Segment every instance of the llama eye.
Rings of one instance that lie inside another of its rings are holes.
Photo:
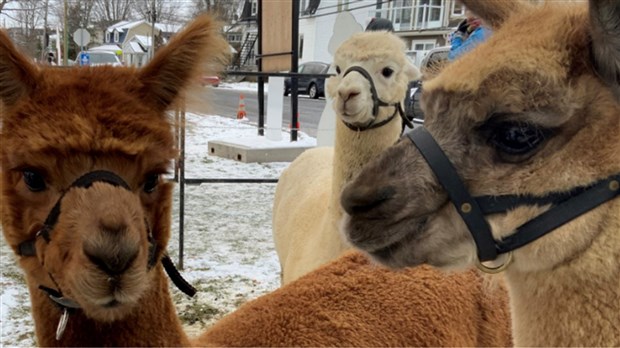
[[[143,191],[146,193],[150,193],[154,192],[159,182],[159,175],[157,174],[151,174],[147,176],[143,187]]]
[[[336,73],[339,74],[341,73],[341,70],[339,66],[336,66]]]
[[[386,67],[387,68],[383,68],[382,73],[383,76],[387,78],[388,78],[393,74],[394,70]]]
[[[46,184],[43,175],[34,170],[30,169],[27,169],[22,172],[23,179],[29,190],[33,192],[38,192],[42,191],[46,189]]]
[[[504,154],[516,156],[528,154],[538,148],[550,134],[550,130],[541,128],[531,124],[511,122],[506,122],[495,127],[494,131],[489,138],[489,142]]]

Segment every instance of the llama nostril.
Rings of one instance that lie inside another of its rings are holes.
[[[391,186],[384,187],[377,190],[373,189],[360,189],[359,187],[349,186],[343,190],[341,197],[341,204],[344,210],[350,215],[352,215],[368,213],[374,210],[376,214],[380,214],[381,208],[385,203],[389,202],[396,192],[395,188]]]
[[[136,259],[138,255],[138,250],[131,248],[122,248],[116,252],[111,252],[104,250],[84,250],[85,254],[89,260],[101,270],[109,275],[120,275],[130,267]]]

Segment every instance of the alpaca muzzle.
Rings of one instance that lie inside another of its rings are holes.
[[[387,103],[379,98],[375,85],[371,75],[366,70],[360,66],[352,66],[347,69],[343,75],[343,77],[354,71],[362,75],[370,83],[370,90],[373,101],[373,105],[372,114],[374,119],[364,126],[358,127],[344,121],[343,122],[349,129],[356,131],[363,131],[380,127],[392,121],[397,114],[401,117],[403,121],[409,128],[413,128],[413,124],[406,117],[400,102],[392,103]],[[385,120],[379,122],[375,122],[380,107],[388,107],[392,105],[395,109],[393,114]]]
[[[478,268],[488,273],[498,273],[507,267],[511,260],[511,252],[532,242],[572,220],[606,202],[616,198],[620,195],[620,173],[616,174],[595,182],[587,186],[577,187],[565,192],[552,193],[545,196],[518,195],[485,196],[471,197],[458,173],[446,155],[430,133],[423,127],[418,127],[406,135],[418,149],[434,173],[441,185],[446,191],[456,209],[468,228],[476,244],[478,259]],[[493,238],[489,224],[485,219],[485,215],[505,212],[524,205],[549,205],[553,205],[549,210],[518,227],[514,233],[498,241]],[[496,260],[500,254],[508,254],[503,264],[497,267],[487,267],[481,262]]]

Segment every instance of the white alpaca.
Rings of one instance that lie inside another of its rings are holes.
[[[344,231],[351,242],[379,261],[394,267],[415,266],[425,263],[442,268],[477,266],[488,272],[504,272],[511,300],[515,346],[620,346],[620,39],[620,2],[613,0],[589,0],[589,12],[583,4],[553,2],[540,7],[516,1],[464,0],[465,5],[492,26],[494,32],[490,39],[448,66],[438,76],[424,83],[425,128],[417,129],[366,167],[343,192],[342,202],[347,214]],[[486,261],[499,262],[492,269]]]
[[[398,140],[402,129],[402,120],[398,113],[399,106],[392,105],[377,107],[373,116],[373,107],[375,100],[371,91],[371,82],[359,70],[347,71],[352,66],[362,67],[371,77],[379,99],[390,104],[402,102],[405,96],[408,82],[420,76],[419,70],[409,62],[405,55],[405,45],[397,36],[386,32],[368,32],[356,34],[342,44],[337,51],[334,59],[337,75],[327,80],[327,91],[334,102],[334,107],[338,116],[334,147],[317,148],[304,152],[281,174],[275,195],[273,214],[274,239],[282,269],[282,284],[288,283],[340,255],[348,246],[338,232],[342,211],[339,201],[340,192],[345,184],[355,176],[362,166]]]

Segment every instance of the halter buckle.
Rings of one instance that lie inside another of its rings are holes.
[[[500,265],[496,266],[488,266],[484,263],[490,264],[498,260],[488,261],[483,262],[479,260],[476,261],[476,265],[478,269],[485,273],[490,274],[496,274],[501,272],[505,270],[512,263],[513,257],[513,252],[511,251],[504,254],[501,254],[500,257],[503,257],[503,261]]]

